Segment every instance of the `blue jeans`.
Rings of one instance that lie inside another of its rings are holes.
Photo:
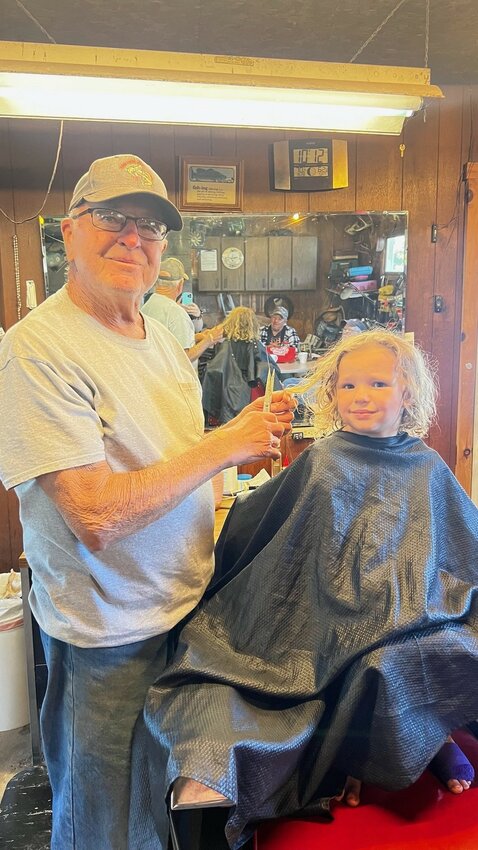
[[[48,684],[41,712],[42,743],[53,794],[53,818],[51,850],[127,850],[131,749],[133,728],[149,687],[163,670],[166,662],[167,636],[163,635],[129,645],[110,648],[81,649],[41,633],[48,669]]]

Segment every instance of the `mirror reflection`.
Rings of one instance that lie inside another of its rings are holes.
[[[203,304],[206,312],[228,311],[232,303],[254,307],[259,315],[269,315],[265,305],[274,297],[284,295],[295,313],[302,335],[316,331],[318,314],[328,308],[338,310],[344,319],[361,318],[402,328],[404,320],[406,264],[407,212],[256,214],[211,214],[183,215],[184,227],[181,233],[169,233],[167,256],[175,256],[181,260],[189,277],[188,290]],[[65,278],[66,261],[60,228],[61,217],[40,219],[42,238],[46,294],[50,295],[62,286]]]

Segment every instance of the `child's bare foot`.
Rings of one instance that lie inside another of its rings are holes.
[[[344,791],[342,797],[343,801],[348,805],[352,807],[356,807],[360,804],[361,781],[351,776],[348,776],[345,785]]]
[[[430,764],[429,768],[437,778],[441,780],[451,793],[459,795],[464,791],[469,789],[474,777],[474,768],[459,747],[449,735],[447,740]]]
[[[443,782],[451,793],[458,795],[469,789],[474,777],[474,768],[459,747],[449,735],[447,741],[432,761],[429,766],[434,775]],[[339,799],[352,807],[356,807],[360,804],[361,781],[349,775],[346,781],[344,790]]]

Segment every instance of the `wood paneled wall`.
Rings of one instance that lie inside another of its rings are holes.
[[[115,153],[134,152],[150,163],[162,176],[172,199],[177,201],[177,159],[179,155],[233,156],[245,160],[244,212],[409,210],[409,237],[406,324],[418,341],[436,359],[440,384],[439,419],[428,441],[453,468],[455,462],[456,410],[461,308],[463,209],[463,165],[478,158],[478,143],[472,131],[478,126],[478,88],[450,87],[444,90],[446,98],[408,121],[402,137],[344,135],[349,148],[349,185],[346,189],[316,193],[290,193],[269,191],[269,144],[281,138],[301,137],[303,133],[282,135],[274,131],[260,131],[72,122],[66,124],[58,171],[44,209],[45,216],[65,213],[74,184],[94,158]],[[58,122],[2,119],[0,123],[0,207],[12,219],[29,221],[16,225],[0,214],[0,322],[5,329],[17,321],[18,313],[12,238],[17,235],[19,256],[21,316],[26,314],[26,280],[34,279],[40,300],[44,286],[37,214],[44,199],[55,158],[59,131]],[[14,566],[22,546],[15,496],[0,489],[0,570]],[[314,293],[294,293],[294,323],[304,329],[314,307]],[[445,310],[440,314],[433,313],[433,296],[439,294],[444,298]],[[438,224],[438,243],[431,243],[431,224]],[[14,411],[0,411],[0,415],[14,415]],[[399,145],[406,145],[402,157]]]

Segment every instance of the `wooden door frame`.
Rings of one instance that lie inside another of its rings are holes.
[[[458,397],[457,404],[456,453],[455,475],[467,493],[472,496],[473,482],[476,391],[478,338],[478,162],[468,162],[464,168],[464,179],[466,183],[463,265],[462,314],[461,324]]]

